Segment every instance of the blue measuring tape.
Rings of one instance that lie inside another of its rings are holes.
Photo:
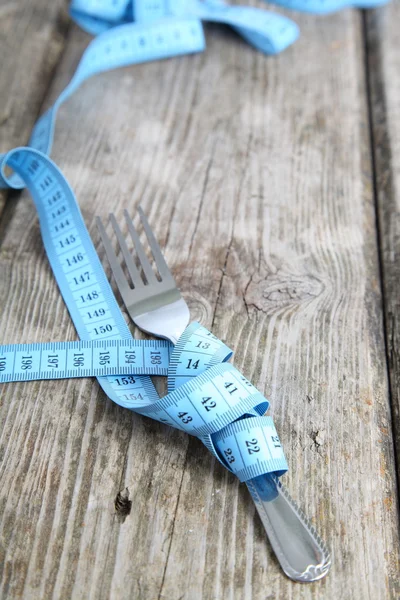
[[[243,481],[271,472],[279,476],[288,468],[272,419],[263,416],[269,404],[253,385],[231,365],[225,362],[233,354],[222,342],[198,324],[192,324],[186,330],[170,356],[168,395],[160,400],[149,376],[98,377],[98,381],[108,396],[120,405],[199,437],[216,458]],[[65,178],[50,158],[35,149],[19,148],[7,154],[3,162],[3,177],[7,180],[5,165],[16,171],[9,178],[19,177],[28,187],[37,208],[43,241],[53,272],[81,340],[109,341],[119,339],[131,341],[131,335],[116,301],[85,226],[73,193]],[[14,355],[19,358],[18,366],[37,371],[40,365],[26,354],[27,348],[22,345]],[[44,358],[49,366],[49,353]]]
[[[213,366],[230,359],[233,353],[217,338],[195,322],[181,338],[175,347],[165,340],[112,339],[102,336],[102,340],[92,341],[58,342],[20,344],[0,346],[0,383],[11,382],[128,374],[135,375],[168,375],[168,389],[171,391],[197,374]],[[94,326],[95,335],[107,332],[107,325],[103,324],[108,320],[106,306],[100,297],[99,302],[92,307],[83,309],[87,322]],[[117,381],[117,386],[126,385],[127,381]]]
[[[222,22],[231,26],[250,43],[266,53],[276,54],[298,39],[298,26],[288,19],[284,20],[275,13],[266,13],[253,8],[237,6],[230,6],[221,0],[79,0],[72,0],[70,15],[83,29],[92,34],[96,35],[120,24],[133,21],[140,23],[161,19],[166,16],[196,16],[206,21]],[[387,4],[389,0],[267,0],[270,2],[291,10],[319,14],[329,14],[348,7],[363,9],[368,9]],[[269,37],[269,43],[261,39],[257,40],[258,32],[254,29],[258,20],[264,18],[272,17],[268,24],[268,30],[261,30],[261,38]],[[239,21],[235,23],[229,20],[235,16]],[[282,26],[288,29],[281,33]],[[229,16],[223,13],[229,10]],[[247,18],[249,27],[245,27]],[[250,39],[253,32],[254,38]]]
[[[149,377],[127,375],[126,380],[116,376],[98,377],[98,381],[108,396],[117,403],[144,415],[199,437],[216,458],[243,481],[271,472],[278,476],[287,470],[287,464],[272,419],[263,415],[268,407],[268,402],[248,380],[227,361],[233,353],[221,341],[196,322],[188,327],[171,354],[169,372],[168,395],[160,400]],[[37,208],[43,241],[53,272],[81,340],[101,340],[130,339],[131,335],[119,308],[89,236],[73,193],[65,178],[50,158],[36,150],[21,147],[7,154],[4,161],[28,187]],[[23,356],[20,364],[38,370],[38,365]],[[90,317],[97,311],[95,324]],[[19,352],[27,349],[20,345]]]
[[[138,0],[134,1],[126,0],[72,0],[70,12],[71,16],[83,29],[92,34],[97,35],[128,22],[142,24],[161,20],[165,18],[194,18],[204,21],[216,22],[230,26],[249,43],[259,50],[267,54],[276,54],[288,47],[298,38],[299,33],[298,26],[291,20],[281,15],[256,8],[236,5],[232,6],[221,0]]]
[[[111,340],[106,340],[97,341],[57,342],[22,344],[0,346],[0,383],[24,381],[88,377],[98,377],[110,375],[152,375],[167,376],[173,347],[169,342],[162,340],[139,340],[135,339]],[[87,310],[88,319],[94,319],[95,324],[101,323],[101,319],[105,312],[104,308],[93,307]],[[118,385],[127,385],[126,377],[123,381],[118,381]]]

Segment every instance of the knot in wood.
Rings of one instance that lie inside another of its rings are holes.
[[[321,295],[323,291],[324,287],[322,282],[314,276],[307,274],[293,274],[279,271],[264,277],[257,275],[253,276],[251,281],[247,288],[245,295],[245,302],[248,307],[252,306],[258,310],[267,313],[271,313],[278,309],[300,305],[313,299]]]

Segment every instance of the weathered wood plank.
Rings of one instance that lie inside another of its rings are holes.
[[[400,6],[399,2],[394,2],[384,10],[371,12],[367,17],[368,51],[372,107],[372,128],[374,143],[374,152],[376,172],[376,185],[380,227],[380,237],[385,300],[387,347],[391,388],[393,425],[395,434],[397,454],[397,473],[400,482],[400,321],[400,187],[400,61],[398,50],[400,40],[399,31]]]
[[[1,434],[0,496],[1,590],[11,598],[123,598],[214,599],[315,598],[384,599],[397,597],[398,542],[393,455],[386,374],[360,15],[347,11],[325,19],[301,17],[302,40],[277,59],[267,59],[218,27],[208,28],[208,53],[106,73],[87,83],[60,112],[53,156],[75,188],[87,224],[96,239],[94,215],[143,205],[191,307],[192,317],[202,321],[236,349],[235,363],[269,396],[292,470],[285,480],[334,549],[334,568],[326,580],[307,587],[288,582],[273,559],[246,489],[211,459],[198,441],[114,406],[91,380],[3,385],[0,408]],[[76,338],[45,257],[32,204],[24,193],[4,234],[0,264],[0,328],[3,342]],[[48,100],[49,104],[71,75],[87,38],[75,28]],[[113,506],[118,492],[127,489],[133,508],[125,519]]]
[[[286,435],[295,481],[289,479],[290,487],[316,519],[325,523],[325,534],[332,539],[335,558],[335,573],[323,584],[324,598],[398,597],[398,553],[386,567],[381,561],[388,547],[398,549],[396,526],[396,491],[393,466],[379,292],[379,278],[375,240],[371,239],[375,226],[361,43],[356,24],[347,28],[343,16],[337,16],[335,28],[323,27],[317,39],[313,22],[305,32],[307,43],[297,49],[308,69],[293,65],[294,78],[283,75],[282,63],[276,73],[269,63],[259,80],[285,80],[255,97],[242,81],[244,89],[235,110],[224,109],[236,117],[221,125],[209,180],[210,201],[203,206],[193,252],[202,255],[217,203],[227,194],[233,204],[226,232],[224,273],[214,320],[214,330],[240,350],[235,361],[273,402],[276,418]],[[269,585],[271,574],[267,573],[249,593],[244,576],[239,584],[232,569],[217,597],[229,597],[234,585],[239,597],[262,597]],[[174,592],[173,573],[183,558],[179,537],[174,539],[170,556],[170,588],[165,588],[165,598]],[[214,524],[220,543],[213,555],[215,561],[232,530],[231,522],[223,524],[217,515]],[[350,583],[360,563],[373,575],[357,585]],[[291,597],[290,584],[280,585],[270,597]],[[301,89],[301,96],[281,100],[286,90]],[[176,517],[183,522],[187,519],[184,505]],[[206,597],[213,597],[216,587],[208,586]],[[222,178],[232,172],[231,188]],[[387,567],[387,575],[378,582],[379,576]],[[373,480],[365,481],[369,473],[375,473]],[[300,596],[314,593],[301,589]],[[210,114],[212,99],[205,107]]]
[[[58,61],[64,46],[68,22],[66,11],[67,4],[66,0],[57,0],[53,2],[46,0],[36,0],[32,2],[5,0],[0,7],[0,50],[2,59],[0,97],[0,133],[1,145],[0,152],[4,152],[16,146],[26,143],[43,101],[54,69]],[[7,193],[0,190],[0,216],[4,207]]]

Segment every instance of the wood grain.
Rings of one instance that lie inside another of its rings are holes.
[[[383,11],[373,11],[367,18],[367,34],[372,114],[372,131],[374,143],[374,154],[376,170],[376,189],[379,217],[385,304],[387,346],[392,404],[392,415],[397,453],[397,475],[400,482],[400,356],[399,352],[400,342],[400,290],[399,286],[400,276],[400,110],[399,106],[400,90],[400,58],[396,50],[399,46],[400,39],[398,25],[400,14],[400,4],[397,0]]]
[[[5,152],[16,146],[26,144],[32,128],[36,120],[55,67],[63,50],[69,22],[66,11],[67,5],[66,0],[58,0],[51,2],[47,0],[37,0],[31,2],[4,0],[0,6],[0,47],[1,57],[0,118],[0,137],[1,143],[0,152]],[[4,208],[7,193],[0,190],[0,217]]]
[[[86,223],[104,257],[94,227],[94,216],[143,206],[195,318],[235,348],[235,363],[269,398],[291,468],[284,481],[334,550],[334,567],[327,579],[310,586],[294,584],[284,576],[271,553],[247,490],[210,457],[200,442],[114,405],[92,380],[9,384],[2,387],[0,405],[0,594],[8,598],[221,600],[324,599],[378,600],[398,597],[399,542],[395,475],[383,327],[361,16],[349,10],[327,18],[301,17],[302,39],[280,57],[266,59],[221,27],[207,27],[208,50],[205,54],[127,68],[99,76],[88,82],[60,111],[53,156],[75,189]],[[0,329],[3,343],[73,339],[77,338],[44,255],[33,205],[24,192],[3,235],[0,264]],[[74,27],[46,103],[50,103],[69,79],[88,38]]]

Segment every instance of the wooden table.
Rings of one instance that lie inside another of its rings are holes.
[[[335,560],[328,578],[311,585],[295,584],[282,575],[246,489],[215,461],[198,440],[114,405],[92,379],[8,384],[1,388],[0,541],[1,598],[14,599],[74,599],[195,600],[396,599],[400,597],[396,452],[400,447],[399,263],[400,245],[400,2],[365,14],[350,9],[324,18],[291,13],[303,31],[299,42],[278,57],[265,57],[220,26],[206,26],[208,48],[206,53],[122,69],[92,78],[61,109],[52,156],[74,187],[85,221],[103,258],[93,217],[143,205],[193,315],[236,350],[234,363],[268,398],[291,467],[284,481],[331,546]],[[1,4],[2,85],[0,91],[1,150],[26,143],[35,120],[68,82],[90,37],[69,22],[65,0],[16,1]],[[7,343],[76,339],[76,333],[55,282],[42,245],[35,209],[27,193],[2,195],[0,222],[0,342]]]

